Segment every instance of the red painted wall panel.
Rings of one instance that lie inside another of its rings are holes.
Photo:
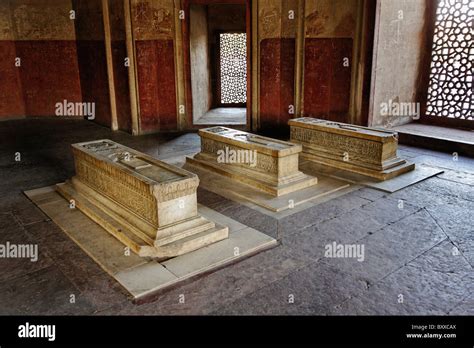
[[[316,117],[335,121],[348,122],[347,116],[349,111],[350,102],[351,80],[352,48],[352,39],[348,38],[329,38],[325,39],[311,38],[305,40],[304,92],[304,116]],[[344,58],[348,58],[349,66],[344,66]]]
[[[352,49],[352,39],[337,39],[337,44],[335,44],[333,39],[332,47],[333,61],[334,63],[332,72],[331,93],[330,107],[329,108],[331,114],[342,122],[347,121],[346,119],[349,109],[350,104],[351,82]],[[349,66],[344,66],[344,59],[348,57],[348,62]]]
[[[294,104],[294,75],[295,53],[295,39],[285,39],[275,38],[273,39],[263,39],[260,45],[260,130],[265,132],[275,130],[281,131],[287,128],[287,122],[291,116],[289,113],[289,106]]]
[[[324,39],[317,42],[307,39],[305,50],[304,86],[304,112],[305,116],[309,116],[320,117],[326,114],[328,110],[330,98],[331,68],[330,70],[331,59],[331,55],[329,47],[330,39]]]
[[[15,41],[6,40],[4,41],[0,41],[0,118],[6,118],[24,116],[25,112],[25,108],[23,98],[19,73],[19,68],[14,66],[16,54]]]
[[[25,112],[27,116],[55,115],[55,104],[64,100],[72,102],[82,102],[81,91],[77,58],[76,41],[15,41],[17,56],[21,58],[20,78],[23,89],[25,104]]]
[[[177,130],[176,95],[174,55],[174,49],[173,40],[143,40],[141,41],[136,41],[137,73],[140,111],[140,123],[142,132],[149,132],[161,130]]]
[[[278,63],[280,60],[280,39],[264,39],[260,45],[260,100],[260,129],[265,129],[278,124],[280,113],[280,66]]]

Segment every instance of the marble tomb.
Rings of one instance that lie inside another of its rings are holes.
[[[227,177],[239,183],[244,184],[271,195],[277,197],[311,187],[318,183],[318,178],[301,173],[298,168],[299,156],[302,150],[301,145],[261,136],[238,130],[218,126],[199,130],[199,135],[201,139],[201,152],[192,157],[186,157],[186,165],[203,168]]]
[[[290,120],[290,142],[302,145],[303,149],[300,158],[315,163],[360,174],[381,181],[390,179],[414,169],[416,165],[397,156],[398,138],[396,132],[381,130],[314,118],[304,117]]]
[[[82,143],[72,144],[76,174],[73,178],[64,183],[56,185],[57,191],[69,201],[72,208],[77,208],[140,256],[156,258],[162,260],[177,256],[200,248],[228,237],[228,228],[217,224],[198,214],[196,192],[199,182],[197,175],[161,161],[110,140],[106,139]]]

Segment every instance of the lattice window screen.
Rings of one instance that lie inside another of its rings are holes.
[[[225,33],[220,35],[220,59],[221,99],[221,104],[230,104],[245,103],[246,101],[247,83],[247,56],[246,33]]]
[[[467,120],[473,120],[473,76],[474,54],[473,38],[474,0],[441,0],[438,5],[435,31],[434,36],[430,80],[427,105],[427,116],[444,117]]]

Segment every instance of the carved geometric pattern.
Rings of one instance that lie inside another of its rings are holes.
[[[290,132],[292,139],[305,143],[308,148],[327,149],[331,149],[330,152],[344,154],[347,150],[353,160],[376,164],[380,163],[383,150],[382,149],[382,143],[355,138],[323,131],[305,129],[298,127],[291,127]]]
[[[104,163],[102,167],[98,166],[99,160],[93,160],[81,154],[76,154],[76,172],[79,179],[91,187],[118,203],[140,215],[145,220],[154,225],[158,224],[155,198],[149,193],[140,187],[140,182],[131,176],[128,176],[107,164]]]
[[[221,96],[221,103],[224,104],[246,103],[247,85],[247,41],[245,33],[225,33],[220,35],[220,64]]]
[[[474,0],[441,0],[438,5],[433,44],[430,79],[426,114],[430,116],[443,117],[467,120],[474,120],[473,115],[474,104],[473,95],[473,81],[474,49],[473,40]]]

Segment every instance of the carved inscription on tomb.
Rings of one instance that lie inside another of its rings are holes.
[[[347,151],[367,161],[371,161],[376,162],[380,161],[382,153],[382,144],[377,142],[360,139],[326,132],[295,127],[291,127],[291,139],[307,143],[310,146],[315,146],[331,150],[337,150],[342,153]]]
[[[205,138],[201,138],[201,151],[204,152],[209,153],[213,153],[217,152],[217,150],[216,148],[213,140]]]
[[[152,179],[160,172],[169,173],[174,180],[163,181],[164,185],[158,184],[153,185],[153,193],[150,189],[150,185],[104,161],[99,160],[75,150],[76,165],[76,169],[78,177],[92,187],[130,209],[146,216],[149,222],[156,223],[156,201],[162,202],[174,199],[195,193],[199,183],[198,178],[185,178],[185,180],[179,180],[181,177],[165,168],[161,168],[156,166],[146,166],[145,170],[153,170],[154,172],[149,173],[136,170],[136,172]],[[89,149],[95,149],[95,152],[105,151],[111,148],[106,144],[99,145],[93,144]],[[131,157],[128,162],[121,162],[124,165],[129,162],[133,162],[134,155],[126,153]],[[119,153],[114,152],[112,158]]]
[[[270,156],[264,154],[258,153],[257,156],[256,167],[259,169],[263,170],[263,171],[275,174],[278,172],[277,160],[274,158]]]
[[[292,127],[290,131],[290,136],[292,140],[298,140],[304,142],[310,142],[312,137],[311,131],[310,131],[306,129]]]
[[[204,153],[210,154],[216,157],[219,150],[224,151],[234,151],[245,150],[247,149],[235,146],[205,138],[201,138],[201,151]],[[265,172],[275,174],[278,172],[277,160],[271,156],[260,153],[257,153],[256,164],[251,168]],[[248,163],[236,163],[235,166],[249,167],[252,166]]]
[[[195,193],[199,183],[198,179],[195,180],[177,181],[176,182],[168,183],[165,185],[155,186],[154,192],[156,198],[157,196],[158,201],[166,201],[193,194]]]
[[[149,186],[137,179],[105,162],[92,157],[79,151],[74,150],[77,177],[83,182],[110,198],[116,202],[135,212],[149,222],[156,226],[158,224],[156,206],[156,201],[149,191]]]

